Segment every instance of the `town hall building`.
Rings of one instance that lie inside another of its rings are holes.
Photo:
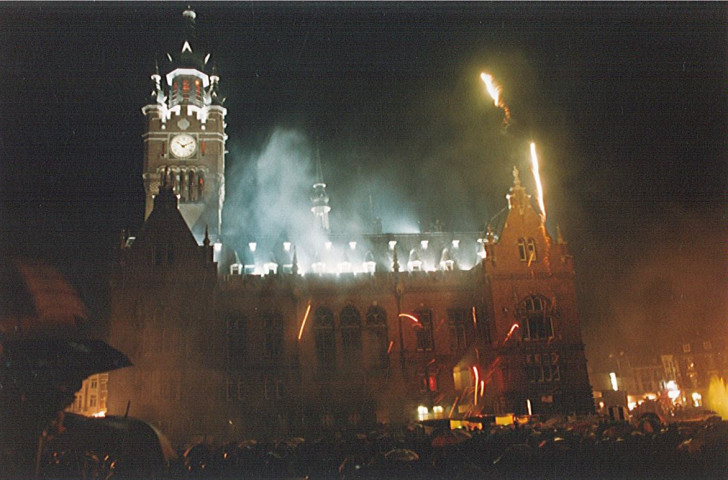
[[[227,238],[221,216],[225,198],[226,110],[218,90],[221,81],[207,56],[189,35],[164,67],[152,74],[154,93],[142,110],[145,119],[143,173],[146,201],[145,223],[136,237],[123,236],[111,285],[110,344],[126,354],[134,365],[108,374],[108,413],[135,416],[157,425],[176,443],[197,440],[225,441],[246,438],[278,438],[346,429],[365,431],[378,424],[401,425],[415,420],[466,417],[482,414],[551,414],[590,413],[593,409],[574,286],[574,259],[559,231],[553,239],[514,167],[512,185],[503,187],[508,209],[483,232],[453,232],[387,233],[374,224],[368,233],[333,232],[328,218],[332,206],[320,170],[309,196],[313,240],[251,234],[242,250]],[[196,13],[185,10],[185,21],[192,25]]]

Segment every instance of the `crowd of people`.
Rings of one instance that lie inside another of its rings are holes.
[[[514,423],[510,425],[484,425],[482,429],[466,430],[416,424],[396,430],[383,427],[368,433],[339,432],[314,439],[294,438],[275,442],[241,441],[214,447],[206,444],[198,444],[179,451],[155,477],[177,479],[323,479],[331,480],[416,478],[421,479],[540,479],[547,480],[583,478],[598,479],[711,479],[728,478],[728,422],[714,417],[700,421],[663,423],[653,417],[635,423],[621,422],[595,418],[578,421],[551,419],[542,422]],[[47,458],[56,460],[41,469],[43,478],[139,478],[139,473],[124,467],[130,465],[129,460],[92,452],[70,457],[67,452],[56,452]],[[63,458],[74,458],[76,463],[64,462]]]

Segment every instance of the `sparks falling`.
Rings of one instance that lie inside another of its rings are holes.
[[[481,73],[481,79],[484,83],[487,91],[492,98],[496,107],[503,109],[504,113],[503,126],[506,127],[510,124],[511,117],[509,108],[502,100],[500,96],[502,89],[494,79],[492,75],[485,73]]]
[[[409,319],[414,322],[415,325],[421,327],[421,324],[418,318],[412,315],[404,313],[400,313],[399,316],[401,318],[405,318]]]
[[[474,374],[474,396],[473,405],[477,405],[478,401],[478,397],[480,381],[480,377],[478,368],[475,365],[471,367]]]
[[[542,222],[545,222],[546,218],[546,212],[544,200],[543,195],[543,190],[539,172],[539,165],[538,158],[536,152],[536,146],[534,142],[531,142],[530,146],[531,156],[532,170],[537,189],[538,202],[541,212]]]
[[[298,334],[298,341],[300,341],[302,337],[306,322],[310,312],[311,307],[311,303],[309,302],[306,309]]]
[[[502,345],[505,345],[511,337],[515,330],[520,327],[518,323],[514,323],[511,327],[504,340]]]

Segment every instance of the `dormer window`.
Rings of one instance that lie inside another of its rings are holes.
[[[529,264],[534,261],[538,261],[535,240],[532,238],[518,238],[518,246],[519,260],[523,262],[528,262]]]

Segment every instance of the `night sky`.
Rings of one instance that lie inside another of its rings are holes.
[[[423,230],[438,219],[447,230],[478,231],[503,208],[515,164],[530,189],[528,142],[538,143],[550,232],[559,225],[575,256],[583,334],[590,363],[598,369],[608,353],[620,349],[652,355],[660,342],[681,342],[694,335],[725,335],[728,306],[726,232],[728,9],[723,3],[329,3],[204,3],[196,4],[198,44],[217,64],[228,111],[227,199],[223,222],[232,236],[245,231],[252,170],[264,153],[283,146],[296,160],[280,166],[286,175],[311,176],[315,150],[319,151],[331,200],[333,231],[354,229],[345,219],[367,220],[372,213],[383,218],[385,231],[403,231],[397,216]],[[143,218],[141,107],[147,102],[155,60],[181,48],[183,3],[31,3],[0,3],[0,254],[42,257],[67,273],[100,319],[105,312],[105,274],[122,227],[138,231]],[[504,130],[502,110],[494,106],[478,76],[486,70],[500,83],[513,120]],[[307,206],[308,192],[301,193],[300,203]]]

